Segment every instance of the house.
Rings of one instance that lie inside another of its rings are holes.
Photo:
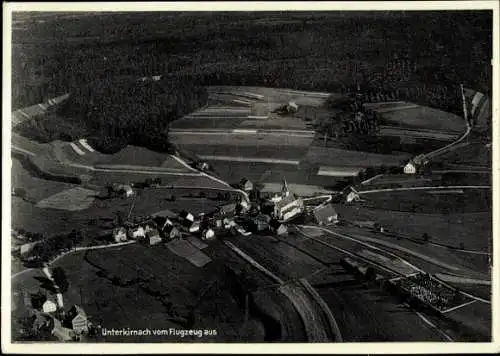
[[[162,240],[160,236],[159,231],[155,228],[151,228],[146,234],[146,239],[148,244],[151,245],[155,245],[161,242]]]
[[[162,228],[163,237],[164,235],[165,239],[166,239],[170,240],[181,237],[181,234],[179,230],[173,225],[167,225]]]
[[[200,221],[197,220],[196,222],[195,220],[189,228],[189,232],[191,233],[195,233],[200,231]]]
[[[215,234],[214,230],[209,228],[210,229],[207,229],[203,230],[202,235],[202,239],[205,240],[210,240],[215,239]]]
[[[227,204],[220,207],[219,208],[219,215],[223,217],[232,217],[236,215],[236,209],[237,205],[234,203],[230,203],[232,204]]]
[[[288,229],[287,225],[283,224],[276,220],[271,220],[269,225],[273,232],[277,235],[284,235],[288,233]]]
[[[135,227],[130,229],[129,232],[129,237],[136,240],[145,238],[145,229],[141,226],[137,226]]]
[[[359,193],[353,187],[349,187],[343,191],[343,193],[345,197],[347,203],[350,203],[354,201],[359,201],[360,199]]]
[[[257,231],[263,231],[269,229],[269,226],[271,219],[268,215],[263,214],[259,214],[253,219],[253,223],[254,227]]]
[[[113,231],[113,237],[115,242],[123,242],[127,240],[127,232],[125,228],[123,227],[118,227],[120,228],[115,228]]]
[[[296,113],[298,110],[298,106],[294,101],[290,101],[287,106],[287,111],[290,113]]]
[[[69,310],[68,314],[68,318],[71,323],[73,331],[78,334],[80,333],[84,333],[88,332],[88,319],[87,315],[81,306],[75,305]]]
[[[53,335],[60,341],[72,341],[75,336],[75,334],[73,330],[65,327],[62,325],[61,321],[55,318],[54,319],[54,326],[52,330],[52,335]]]
[[[317,208],[313,210],[313,215],[315,220],[317,224],[322,225],[327,225],[334,224],[338,222],[338,215],[334,208],[331,204],[325,204],[327,205],[320,206]]]
[[[184,210],[179,213],[179,217],[182,221],[184,225],[189,226],[194,222],[194,215]]]
[[[239,189],[240,189],[246,192],[249,192],[253,190],[254,186],[252,182],[246,178],[242,178],[239,184]]]
[[[42,311],[45,313],[52,313],[57,311],[57,304],[50,300],[46,300],[43,304],[42,307]]]
[[[403,170],[405,174],[416,174],[417,167],[413,161],[410,161],[405,165]]]
[[[119,194],[123,197],[130,197],[135,193],[130,185],[118,184],[119,185],[115,185],[114,188],[115,192]]]

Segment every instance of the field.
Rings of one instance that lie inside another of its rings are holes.
[[[304,159],[308,163],[332,166],[338,166],[349,167],[353,166],[358,167],[365,167],[385,165],[388,166],[394,165],[399,166],[411,156],[409,154],[395,155],[386,155],[357,151],[351,151],[333,148],[311,147]]]
[[[79,187],[76,187],[71,189],[60,192],[38,202],[36,206],[39,208],[48,208],[66,210],[72,211],[83,210],[87,209],[91,206],[94,201],[97,192],[95,191]]]
[[[388,112],[382,112],[383,121],[394,126],[401,127],[424,129],[435,130],[442,131],[446,133],[459,133],[464,132],[466,126],[463,118],[453,114],[432,108],[421,106],[420,107]],[[375,107],[374,111],[378,111]]]
[[[240,334],[246,331],[258,336],[258,329],[242,330],[243,315],[239,305],[230,292],[230,285],[224,280],[224,270],[220,263],[212,262],[201,269],[196,268],[183,259],[171,253],[162,245],[151,248],[138,245],[131,245],[126,247],[91,251],[85,255],[81,254],[59,260],[58,265],[65,269],[71,288],[64,296],[67,307],[75,303],[81,304],[95,322],[101,323],[105,328],[158,329],[167,329],[171,327],[176,329],[197,328],[217,329],[218,335],[202,341],[228,341],[247,336]],[[200,340],[195,337],[153,336],[146,337],[132,336],[113,336],[101,340],[108,342],[155,342],[168,341],[175,342]],[[13,282],[13,290],[21,288],[34,292],[38,289],[38,281],[29,277],[24,277]],[[219,305],[208,314],[206,298],[210,299],[212,305]]]
[[[376,221],[390,231],[394,231],[404,236],[416,238],[420,238],[424,233],[428,233],[431,237],[431,241],[458,248],[462,242],[467,249],[485,251],[488,245],[488,241],[492,239],[491,212],[476,213],[432,214],[415,212],[410,214],[404,212],[370,208],[371,207],[339,205],[336,208],[340,216],[349,220]]]

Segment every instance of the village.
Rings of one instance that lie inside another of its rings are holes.
[[[310,210],[310,217],[319,225],[326,225],[338,222],[338,215],[329,200],[317,206],[313,209],[306,209],[307,205],[302,198],[291,192],[284,178],[281,193],[266,199],[261,197],[261,193],[249,179],[242,178],[238,188],[245,192],[250,197],[249,201],[240,197],[234,202],[222,205],[215,211],[203,212],[196,216],[191,212],[184,210],[177,215],[157,213],[153,216],[145,217],[137,217],[124,222],[124,224],[113,229],[112,238],[115,243],[135,240],[147,245],[155,245],[164,241],[169,241],[191,235],[199,238],[203,241],[208,241],[233,235],[249,236],[255,233],[271,232],[276,235],[285,235],[288,231],[287,223],[303,217],[306,210]],[[134,199],[134,190],[129,186],[119,186],[117,189],[124,198]],[[352,191],[345,200],[349,201],[355,200],[355,195]]]
[[[247,237],[262,235],[286,236],[289,232],[289,223],[309,221],[325,226],[339,223],[339,217],[331,202],[332,196],[324,196],[303,198],[290,191],[286,180],[284,178],[280,194],[275,194],[268,199],[261,197],[261,193],[250,180],[242,178],[238,188],[250,197],[249,202],[240,196],[236,201],[222,205],[215,211],[197,214],[184,210],[175,215],[169,210],[165,214],[159,213],[146,217],[130,216],[106,234],[108,243],[117,245],[136,242],[146,247],[188,239],[193,244],[205,244],[215,239],[222,239],[239,235]],[[101,325],[94,325],[84,309],[78,305],[74,305],[66,312],[63,297],[65,281],[64,271],[59,271],[57,267],[53,270],[48,262],[44,260],[42,270],[46,277],[45,292],[40,290],[34,294],[29,294],[26,290],[21,291],[27,315],[19,327],[20,334],[32,339],[33,337],[45,340],[56,339],[63,342],[88,340],[91,336],[97,337]],[[120,199],[132,200],[131,214],[137,194],[136,185],[112,185],[112,193]],[[30,261],[33,256],[33,246],[39,242],[17,244],[16,255],[23,261]],[[345,195],[345,201],[349,202],[359,199],[355,190],[351,189]],[[16,232],[16,239],[27,239]],[[83,250],[87,247],[75,247]],[[314,200],[314,205],[307,200]]]

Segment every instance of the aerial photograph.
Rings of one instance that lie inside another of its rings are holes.
[[[11,265],[10,343],[237,343],[492,342],[493,201],[492,196],[492,108],[493,10],[414,11],[213,11],[11,12],[11,114],[10,191],[10,251],[6,263]]]

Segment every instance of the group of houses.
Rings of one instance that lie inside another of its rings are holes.
[[[24,291],[24,302],[26,309],[33,317],[32,330],[24,331],[32,334],[39,335],[43,333],[49,333],[55,337],[60,341],[74,341],[80,339],[82,335],[88,334],[92,326],[88,316],[84,309],[78,305],[74,305],[67,311],[60,307],[58,303],[49,296],[39,292],[31,295]]]

